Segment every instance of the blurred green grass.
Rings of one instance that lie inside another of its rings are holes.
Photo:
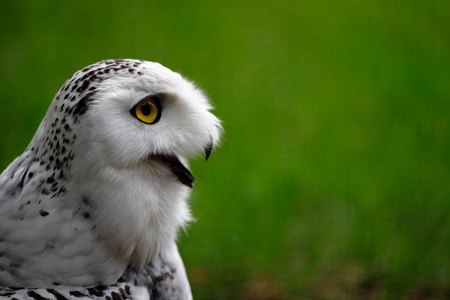
[[[450,1],[336,1],[326,0],[318,2],[284,1],[220,2],[154,1],[105,2],[4,1],[0,2],[0,126],[1,130],[0,163],[2,169],[27,146],[55,93],[72,72],[102,59],[129,57],[157,61],[189,77],[205,90],[216,106],[216,113],[224,122],[224,142],[207,163],[200,160],[191,163],[197,179],[191,203],[196,222],[180,238],[180,247],[196,299],[448,299],[450,295],[450,200],[450,83]]]

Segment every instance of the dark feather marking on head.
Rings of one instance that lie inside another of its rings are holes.
[[[84,114],[88,109],[89,103],[92,99],[92,96],[96,93],[94,92],[89,92],[82,98],[79,101],[75,106],[75,108],[73,111],[73,116],[80,116]]]
[[[28,171],[28,168],[25,172],[24,171],[21,179],[18,185],[20,188],[23,188],[25,179],[26,177],[26,175]]]
[[[81,93],[83,92],[87,89],[88,89],[89,86],[91,82],[91,80],[87,79],[85,80],[84,80],[82,84],[77,90],[77,92]]]

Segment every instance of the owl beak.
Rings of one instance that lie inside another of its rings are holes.
[[[191,188],[195,185],[194,184],[195,179],[191,172],[174,156],[172,156],[169,161],[167,165],[169,166],[172,172],[177,178],[181,183]]]
[[[177,178],[179,182],[191,188],[194,186],[195,179],[190,170],[183,165],[176,155],[166,154],[151,154],[147,157],[151,160],[158,161],[169,167],[173,174]],[[211,135],[210,140],[208,144],[204,148],[206,159],[207,161],[213,149],[213,140]]]
[[[205,160],[207,161],[212,151],[213,147],[213,140],[211,135],[210,137],[210,142],[204,147],[205,155]]]
[[[172,172],[178,180],[181,183],[191,188],[194,186],[195,179],[191,172],[185,167],[175,155],[155,154],[151,154],[148,159],[159,161],[168,167],[169,167]]]

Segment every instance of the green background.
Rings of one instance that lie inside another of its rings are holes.
[[[225,122],[223,142],[207,163],[200,159],[192,162],[191,167],[197,180],[190,202],[197,221],[181,234],[179,243],[195,299],[450,299],[450,98],[450,1],[354,1],[263,1],[0,1],[0,168],[5,168],[28,144],[58,89],[71,74],[89,64],[108,58],[136,58],[159,62],[195,81],[211,99],[216,108],[215,113]]]

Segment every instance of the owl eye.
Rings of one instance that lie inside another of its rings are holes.
[[[161,113],[161,107],[159,99],[155,97],[149,97],[140,101],[137,105],[132,108],[131,113],[139,120],[143,122],[148,124],[152,124],[156,123],[160,119]]]

